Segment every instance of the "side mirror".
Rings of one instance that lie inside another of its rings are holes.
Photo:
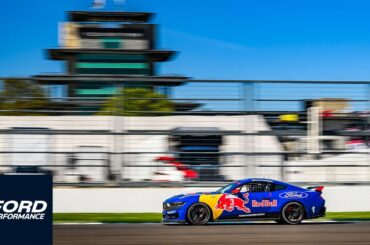
[[[231,192],[231,194],[235,194],[233,195],[239,194],[240,191],[237,187],[235,190],[234,188]]]

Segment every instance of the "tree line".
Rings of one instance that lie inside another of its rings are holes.
[[[14,116],[27,115],[31,116],[46,115],[53,110],[57,110],[61,102],[58,102],[49,98],[44,88],[36,82],[24,80],[4,80],[1,85],[0,94],[0,115],[7,115]],[[105,101],[101,105],[94,114],[97,115],[135,116],[149,116],[157,111],[160,114],[173,112],[175,109],[175,105],[168,97],[149,88],[132,87],[121,89]]]

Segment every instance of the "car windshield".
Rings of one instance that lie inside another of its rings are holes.
[[[218,190],[217,191],[217,192],[222,193],[228,193],[240,184],[239,182],[233,182],[225,186]]]

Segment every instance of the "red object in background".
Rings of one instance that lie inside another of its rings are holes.
[[[174,161],[177,160],[173,157],[169,156],[161,156],[157,158],[156,157],[156,161]]]
[[[326,118],[334,116],[333,115],[332,111],[328,110],[325,110],[321,112],[321,117]]]
[[[365,141],[363,140],[357,139],[353,139],[355,140],[350,140],[345,143],[347,144],[365,144]]]
[[[161,156],[157,158],[156,157],[156,161],[161,161],[174,166],[180,171],[183,172],[184,176],[184,178],[190,180],[198,178],[198,174],[197,172],[193,170],[188,168],[187,166],[180,162],[176,161],[176,158],[175,158],[171,156]]]

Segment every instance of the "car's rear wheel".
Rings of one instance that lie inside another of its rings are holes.
[[[210,220],[211,216],[211,212],[209,208],[206,204],[200,203],[194,203],[188,210],[187,216],[189,224],[198,225],[204,225]]]
[[[297,224],[301,223],[304,217],[304,209],[302,205],[300,203],[296,202],[292,202],[285,205],[281,212],[281,215],[280,222],[286,224]]]

